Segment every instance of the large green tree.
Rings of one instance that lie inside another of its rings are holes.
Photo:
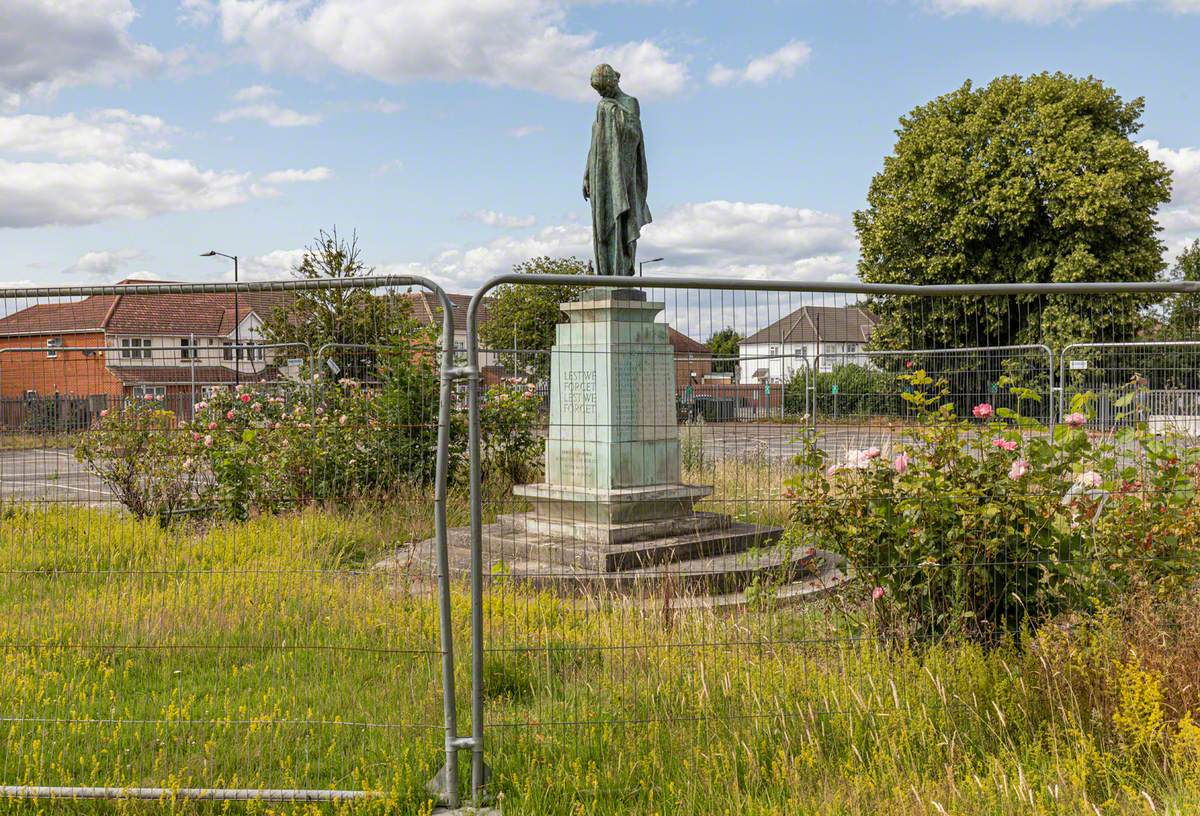
[[[1170,196],[1170,172],[1132,140],[1140,127],[1143,99],[1125,100],[1097,79],[1044,73],[1027,77],[1003,76],[978,89],[970,83],[915,109],[901,119],[894,150],[870,185],[867,208],[854,214],[861,247],[860,278],[871,283],[952,284],[1021,282],[1152,281],[1164,269],[1155,213]],[[1143,328],[1148,304],[1144,298],[1029,297],[932,300],[894,297],[873,299],[871,306],[882,319],[872,344],[881,348],[939,345],[999,345],[1044,341],[1057,346],[1076,339],[1127,339]]]
[[[736,366],[739,353],[740,343],[743,338],[735,329],[727,327],[715,333],[709,338],[706,344],[713,354],[713,371],[720,373],[732,372]]]
[[[543,285],[505,284],[498,287],[488,301],[488,318],[479,328],[480,339],[485,347],[504,351],[499,354],[500,362],[511,372],[541,378],[549,371],[549,350],[554,343],[556,326],[560,315],[559,304],[576,300],[587,287],[572,285]],[[576,258],[552,258],[544,256],[525,261],[514,266],[513,271],[520,274],[549,274],[570,275],[588,273],[587,265]]]
[[[1165,339],[1178,340],[1200,340],[1200,293],[1189,293],[1175,296],[1170,303],[1163,333]],[[1197,239],[1179,255],[1173,268],[1171,278],[1174,280],[1200,282],[1200,239]]]
[[[365,288],[329,288],[299,291],[286,305],[277,307],[264,321],[264,334],[272,343],[305,343],[315,353],[326,344],[353,345],[374,345],[412,341],[417,326],[410,316],[410,304],[406,298],[382,295]],[[362,261],[356,233],[348,241],[334,229],[328,232],[321,230],[293,269],[293,275],[301,279],[333,282],[370,277],[375,270]]]

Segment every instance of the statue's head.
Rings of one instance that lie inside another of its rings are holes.
[[[590,81],[592,87],[603,97],[610,98],[615,96],[619,91],[619,84],[620,74],[609,64],[599,64],[592,70]]]

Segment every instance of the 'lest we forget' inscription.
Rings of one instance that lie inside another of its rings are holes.
[[[573,413],[594,413],[596,406],[596,371],[569,371],[564,373],[563,382],[564,386],[563,405],[566,410]]]

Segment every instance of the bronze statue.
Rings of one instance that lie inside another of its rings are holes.
[[[646,201],[648,182],[647,166],[638,100],[619,89],[619,73],[608,64],[600,64],[591,73],[591,85],[600,94],[583,183],[583,196],[591,202],[596,273],[602,275],[634,276],[636,247],[642,227],[653,220]]]

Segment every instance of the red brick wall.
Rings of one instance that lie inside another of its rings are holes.
[[[37,349],[37,351],[0,351],[0,398],[23,397],[27,391],[34,390],[43,396],[56,394],[78,396],[90,396],[98,394],[120,395],[123,391],[121,384],[105,367],[105,351],[88,355],[71,349],[103,347],[105,343],[104,333],[97,333],[57,335],[53,334],[13,337],[0,337],[0,349]],[[60,337],[64,344],[55,358],[47,357],[46,341],[54,337]]]

